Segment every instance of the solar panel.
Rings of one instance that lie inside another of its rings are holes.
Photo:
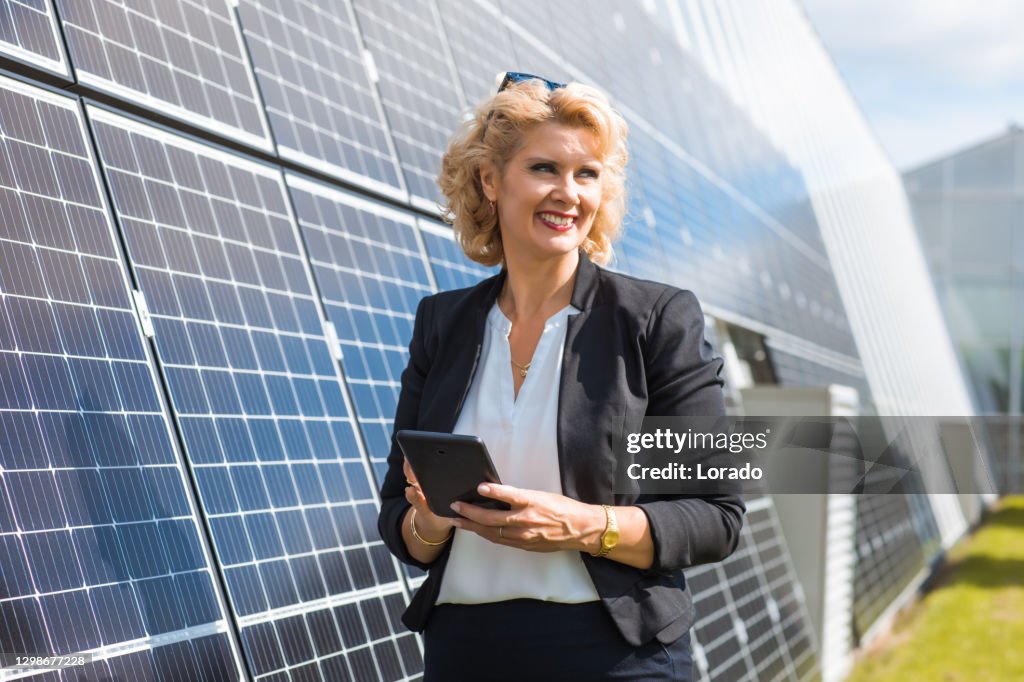
[[[406,599],[395,561],[376,535],[377,504],[375,489],[350,410],[279,171],[90,106],[89,112],[133,268],[151,310],[158,356],[197,485],[250,671],[256,680],[403,679],[422,666],[416,637],[397,624]]]
[[[765,496],[747,500],[747,515],[740,543],[735,553],[721,563],[698,566],[684,571],[693,596],[698,617],[693,629],[694,671],[700,680],[734,680],[745,679],[768,680],[820,680],[815,643],[808,626],[808,617],[802,594],[796,590],[799,582],[791,565],[771,497]]]
[[[441,18],[445,34],[449,42],[454,62],[467,102],[470,108],[496,92],[495,76],[500,73],[521,70],[514,55],[511,38],[496,6],[484,1],[445,3]]]
[[[503,19],[511,38],[516,65],[515,69],[538,75],[557,82],[567,82],[580,79],[573,74],[568,66],[557,52],[555,47],[565,36],[559,33],[553,21],[552,3],[546,3],[541,0],[499,0]]]
[[[56,0],[77,81],[128,101],[260,148],[269,149],[271,145],[251,66],[248,61],[234,13],[227,0],[161,2],[157,0],[96,0],[89,2],[74,0]]]
[[[430,0],[399,2],[395,0],[352,0],[359,25],[380,77],[378,86],[398,156],[413,203],[426,211],[436,211],[436,203],[440,197],[436,179],[449,136],[459,122],[464,105],[435,6]]]
[[[327,313],[336,330],[342,350],[345,375],[368,452],[379,481],[383,481],[391,439],[392,422],[400,390],[400,376],[407,363],[407,350],[418,300],[436,290],[412,215],[290,174],[286,178],[295,206],[296,216],[311,257],[312,270]]]
[[[896,494],[874,495],[856,495],[856,516],[854,585],[853,624],[855,636],[859,639],[882,613],[911,582],[935,553],[939,540],[934,517],[924,495],[902,495]]]
[[[388,196],[408,200],[374,81],[374,74],[355,23],[355,16],[349,3],[342,0],[327,3],[310,1],[246,0],[239,5],[239,15],[278,150],[281,156]]]
[[[68,69],[53,13],[53,8],[48,0],[0,0],[0,56],[9,56],[19,61],[37,66],[64,77],[68,77]]]
[[[134,307],[77,102],[0,77],[0,643],[7,654],[49,655],[90,653],[92,679],[111,679],[130,667],[133,679],[161,679],[168,659],[195,680],[237,680],[242,674],[189,488]]]
[[[691,125],[679,109],[683,83],[688,75],[682,55],[670,33],[653,24],[646,11],[635,11],[611,0],[598,0],[586,14],[586,33],[592,38],[577,49],[574,44],[562,41],[562,52],[568,60],[582,65],[589,77],[650,124],[666,132],[680,125]],[[559,3],[562,14],[555,22],[571,20],[571,16],[579,11],[578,5]],[[673,74],[666,84],[665,74]]]

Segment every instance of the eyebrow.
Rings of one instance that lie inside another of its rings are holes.
[[[549,163],[556,166],[560,164],[555,160],[547,157],[529,157],[525,162],[529,164],[540,162]],[[590,158],[585,161],[583,161],[581,165],[586,165],[595,166],[599,168],[603,168],[603,164],[597,159]]]

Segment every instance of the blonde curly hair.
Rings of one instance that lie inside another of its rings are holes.
[[[592,261],[605,265],[612,258],[612,244],[618,236],[625,211],[625,169],[628,159],[626,143],[628,128],[622,116],[613,110],[607,98],[595,88],[576,83],[551,91],[540,80],[532,79],[516,83],[481,103],[470,118],[460,125],[450,140],[437,181],[448,204],[441,207],[445,221],[452,225],[456,240],[470,259],[487,266],[503,264],[504,256],[497,214],[492,214],[479,177],[481,166],[487,160],[502,174],[507,163],[522,147],[524,134],[542,122],[555,122],[593,132],[598,142],[600,159],[603,165],[601,176],[602,200],[591,229],[582,246]]]

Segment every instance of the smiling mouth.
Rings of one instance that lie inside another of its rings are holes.
[[[549,213],[538,213],[538,218],[549,228],[559,231],[566,231],[575,226],[575,217],[565,216]]]

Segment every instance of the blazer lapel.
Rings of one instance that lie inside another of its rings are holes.
[[[569,317],[560,376],[557,431],[557,445],[563,494],[576,499],[593,502],[611,502],[611,479],[614,474],[614,463],[606,455],[610,451],[604,441],[602,423],[607,416],[606,391],[615,384],[610,374],[614,366],[602,351],[611,330],[610,312],[597,296],[600,272],[582,250],[571,303],[582,312]]]
[[[420,429],[445,433],[451,433],[454,429],[464,401],[472,383],[481,355],[487,315],[500,291],[507,272],[503,269],[499,274],[478,284],[466,299],[446,313],[450,320],[434,320],[435,328],[445,331],[448,336],[437,338],[438,349],[434,364],[434,373],[428,378],[428,382],[437,382],[435,387],[429,390],[425,387],[424,393],[435,397],[427,404],[421,405]]]

